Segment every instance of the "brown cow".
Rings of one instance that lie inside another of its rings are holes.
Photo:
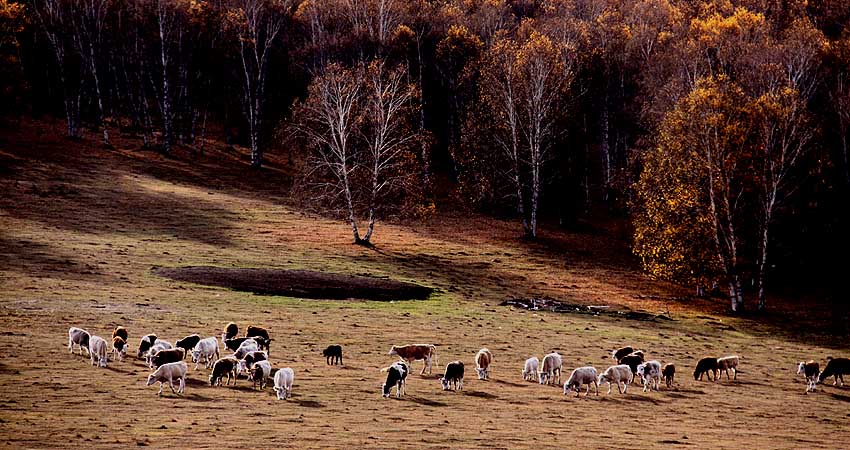
[[[393,345],[388,354],[389,356],[396,355],[402,360],[412,365],[413,362],[417,360],[424,360],[425,364],[420,374],[424,374],[426,367],[430,375],[431,371],[432,365],[436,356],[436,346],[429,344],[412,344],[414,345],[397,346]]]

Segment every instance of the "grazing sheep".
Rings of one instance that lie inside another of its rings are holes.
[[[114,336],[112,342],[112,350],[115,355],[113,360],[123,361],[126,354],[127,346],[125,339],[120,336]]]
[[[619,364],[629,366],[633,374],[632,383],[636,377],[637,379],[637,370],[638,366],[644,362],[642,354],[630,354],[620,359]]]
[[[192,351],[192,359],[195,364],[195,370],[197,370],[199,363],[203,360],[205,368],[211,368],[214,361],[219,358],[219,348],[217,340],[215,337],[209,337],[199,341]]]
[[[264,390],[266,386],[266,380],[270,377],[271,371],[271,366],[268,360],[262,360],[254,363],[251,367],[252,372],[250,377],[253,384],[253,388],[257,388],[258,385],[260,390]]]
[[[556,352],[552,352],[552,353],[545,355],[542,361],[540,370],[538,373],[538,379],[540,384],[552,384],[555,379],[555,374],[557,371],[557,384],[560,384],[560,375],[563,362],[561,355]]]
[[[229,385],[232,376],[235,385],[236,379],[236,371],[238,364],[238,360],[232,356],[228,356],[217,360],[213,365],[213,368],[209,380],[211,386],[221,385],[221,381],[224,376],[227,375],[227,380],[226,385]]]
[[[608,389],[607,394],[611,394],[612,383],[616,385],[620,394],[626,394],[628,385],[632,382],[633,374],[629,366],[624,364],[622,365],[616,365],[608,367],[598,378],[597,382],[600,386],[604,382],[608,382]],[[620,383],[622,383],[622,389],[620,384]]]
[[[672,363],[666,363],[662,368],[662,375],[669,390],[671,388],[674,382],[675,370],[675,365]]]
[[[618,362],[618,365],[620,360],[620,359],[634,352],[634,351],[633,347],[627,346],[622,348],[615,350],[612,351],[612,359]]]
[[[462,390],[464,375],[464,365],[462,361],[455,361],[447,364],[445,369],[444,376],[440,379],[443,390],[449,390],[453,385],[454,390]]]
[[[540,362],[537,357],[531,357],[526,360],[522,372],[523,379],[527,381],[533,381],[537,373],[539,366]]]
[[[82,355],[82,350],[85,349],[90,356],[90,351],[89,347],[90,343],[90,334],[86,330],[76,327],[70,327],[68,332],[69,338],[68,345],[69,353],[73,353],[73,348],[75,344],[79,347],[79,355]]]
[[[658,391],[660,386],[662,366],[660,362],[652,360],[638,366],[637,371],[638,375],[642,377],[644,387],[642,391],[646,392],[648,388],[651,390],[654,383],[655,390]]]
[[[148,334],[150,335],[143,336],[140,340],[139,347],[137,353],[137,358],[141,359],[147,353],[157,340],[157,336],[154,334]]]
[[[184,354],[191,354],[192,351],[201,339],[198,334],[192,334],[181,339],[175,342],[175,347],[180,348],[184,350]]]
[[[475,359],[476,365],[476,369],[478,376],[478,380],[485,380],[489,379],[490,370],[490,366],[493,360],[493,356],[491,352],[486,348],[482,348],[476,355]]]
[[[807,362],[799,362],[798,365],[797,374],[803,374],[807,381],[806,393],[816,391],[816,387],[820,371],[818,362],[811,360]]]
[[[717,378],[717,358],[711,357],[704,357],[698,361],[693,374],[695,380],[701,381],[704,374],[708,373],[707,378],[712,381],[712,374],[714,374],[714,382]]]
[[[259,350],[259,346],[253,338],[248,338],[250,339],[244,341],[236,350],[233,355],[236,359],[242,359],[249,353]]]
[[[334,365],[338,363],[342,366],[342,347],[339,345],[329,345],[322,353],[325,358],[326,356],[326,365]]]
[[[392,387],[395,386],[397,391],[395,396],[398,398],[404,394],[406,378],[409,372],[409,368],[405,362],[399,361],[386,368],[382,369],[381,372],[387,372],[387,377],[382,389],[382,393],[383,397],[388,398]]]
[[[185,351],[181,348],[175,348],[171,349],[166,349],[160,350],[151,355],[149,365],[152,370],[166,364],[181,361],[185,358]]]
[[[842,387],[844,383],[843,378],[843,374],[850,374],[850,359],[846,358],[837,358],[827,357],[827,364],[826,366],[819,376],[818,381],[819,383],[823,383],[828,377],[833,376],[834,380],[833,385],[835,385],[840,381]]]
[[[116,337],[120,337],[126,342],[130,341],[129,340],[129,335],[127,329],[121,326],[117,326],[113,332],[112,335],[113,339]]]
[[[91,336],[89,340],[89,352],[92,365],[96,365],[100,367],[107,367],[108,357],[108,346],[106,340],[98,336]]]
[[[294,381],[294,371],[290,368],[282,368],[275,373],[274,380],[274,386],[273,388],[277,395],[278,400],[289,398],[291,397],[292,388]]]
[[[254,363],[259,361],[268,360],[268,356],[266,352],[258,350],[247,353],[241,360],[240,359],[237,371],[237,375],[240,375],[246,372],[251,368]]]
[[[165,364],[159,367],[148,377],[146,385],[149,386],[157,382],[161,383],[158,395],[161,396],[164,384],[164,382],[168,382],[173,393],[180,394],[184,393],[186,379],[188,368],[186,363],[181,361]],[[173,384],[173,379],[180,379],[178,389],[175,391]]]
[[[729,374],[729,370],[732,370],[734,375],[733,379],[737,380],[737,369],[739,361],[739,356],[726,356],[728,357],[718,358],[717,363],[717,367],[720,377],[725,372],[727,376],[727,380],[730,380]]]
[[[573,388],[576,392],[576,397],[580,396],[580,388],[582,384],[587,385],[586,396],[589,395],[589,388],[592,383],[595,387],[596,395],[598,395],[598,374],[596,369],[591,366],[575,368],[568,379],[564,384],[564,396]]]
[[[389,356],[397,355],[403,361],[411,365],[415,361],[420,360],[424,360],[424,365],[420,375],[424,373],[426,369],[431,373],[432,368],[436,355],[436,346],[429,344],[415,344],[411,345],[397,346],[393,345],[388,353]]]
[[[154,355],[163,350],[170,350],[174,348],[171,343],[167,341],[162,340],[158,340],[145,352],[144,356],[149,366]],[[172,360],[167,362],[173,362]]]

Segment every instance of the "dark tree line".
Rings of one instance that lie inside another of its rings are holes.
[[[19,72],[3,70],[4,86],[19,86],[17,100],[37,113],[51,112],[66,118],[68,136],[80,137],[83,126],[98,130],[99,139],[109,146],[110,130],[118,127],[139,134],[145,145],[169,154],[176,143],[201,152],[210,123],[226,135],[209,137],[241,144],[251,149],[251,165],[261,167],[264,152],[286,141],[305,164],[306,194],[338,210],[353,227],[355,240],[363,240],[356,224],[365,219],[368,242],[375,218],[414,204],[424,210],[441,201],[517,219],[526,238],[536,238],[541,220],[568,226],[600,212],[632,220],[635,252],[652,275],[696,286],[701,293],[721,285],[737,310],[751,293],[763,308],[767,280],[810,280],[827,295],[842,299],[836,260],[848,250],[846,209],[850,195],[850,5],[841,0],[213,0],[3,0],[3,58],[23,67]],[[321,115],[336,108],[337,118]]]

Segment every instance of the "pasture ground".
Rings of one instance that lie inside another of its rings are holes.
[[[797,360],[847,354],[847,341],[803,336],[779,328],[818,306],[783,303],[770,324],[724,315],[725,301],[689,299],[675,287],[647,279],[636,268],[618,234],[604,228],[575,234],[546,228],[539,243],[521,242],[516,222],[441,212],[421,222],[378,225],[376,250],[352,245],[346,224],[298,211],[286,198],[289,177],[282,161],[271,158],[269,169],[249,171],[240,152],[211,143],[205,155],[193,160],[184,150],[171,160],[139,149],[139,140],[117,137],[114,151],[61,138],[59,124],[25,121],[0,131],[0,445],[4,448],[391,448],[634,448],[840,448],[850,441],[850,387],[823,386],[816,394],[804,395],[805,383],[794,371]],[[275,367],[293,367],[297,376],[292,400],[278,402],[270,389],[257,393],[242,379],[236,387],[208,387],[206,370],[191,371],[184,396],[156,396],[156,387],[143,386],[149,370],[132,356],[103,370],[90,366],[87,358],[67,354],[67,328],[74,324],[106,338],[119,323],[129,329],[133,348],[141,335],[153,332],[170,341],[191,333],[217,336],[227,321],[265,326],[275,337],[270,358]],[[258,295],[170,280],[153,274],[152,267],[205,266],[319,270],[413,282],[438,290],[428,300],[395,302],[327,301]],[[525,358],[555,350],[565,356],[564,381],[573,367],[588,364],[605,369],[610,349],[628,344],[643,348],[651,358],[678,364],[675,389],[644,393],[635,384],[627,395],[605,394],[578,399],[562,395],[562,389],[523,381],[519,373]],[[662,323],[526,311],[498,305],[506,298],[544,295],[580,303],[663,312],[676,320]],[[403,399],[380,399],[379,391],[390,345],[418,342],[438,344],[434,375],[418,376],[422,363],[416,363]],[[738,381],[695,382],[689,373],[702,355],[743,354]],[[461,358],[469,368],[463,392],[442,392],[436,375],[447,362]],[[472,358],[480,347],[487,347],[496,355],[490,382],[475,379]],[[327,367],[320,351],[331,342],[344,345],[345,366]]]

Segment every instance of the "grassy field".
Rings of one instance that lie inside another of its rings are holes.
[[[522,448],[535,447],[590,448],[673,447],[714,448],[842,448],[850,441],[850,388],[824,386],[816,394],[804,395],[805,383],[795,372],[795,361],[847,355],[847,340],[828,340],[782,331],[782,324],[801,318],[802,305],[773,312],[791,319],[766,323],[724,316],[725,301],[689,299],[676,287],[647,279],[636,267],[621,239],[604,229],[579,234],[545,228],[540,243],[520,242],[517,223],[442,211],[423,222],[378,225],[376,250],[351,245],[346,224],[298,211],[287,199],[289,178],[285,165],[272,157],[270,167],[259,172],[248,170],[243,154],[213,144],[196,160],[181,152],[171,161],[139,148],[138,140],[117,137],[115,150],[63,139],[54,124],[24,122],[0,131],[0,399],[0,447],[7,448],[223,448],[395,448]],[[270,389],[257,393],[244,379],[235,387],[209,387],[207,370],[191,371],[184,396],[156,395],[157,388],[143,385],[149,369],[133,357],[100,370],[66,349],[68,326],[79,326],[106,338],[117,324],[129,329],[133,348],[141,336],[151,332],[172,341],[188,334],[216,335],[228,321],[265,326],[275,337],[270,359],[274,367],[292,367],[297,375],[292,400],[278,402]],[[151,268],[193,265],[302,269],[393,278],[436,288],[429,300],[397,302],[329,301],[258,295],[168,280],[152,274]],[[643,394],[636,384],[629,393],[576,398],[563,396],[562,389],[523,381],[519,373],[525,358],[555,350],[565,356],[564,381],[572,368],[590,363],[601,370],[610,365],[609,350],[627,344],[644,349],[651,359],[677,363],[679,372],[674,389]],[[380,398],[381,368],[395,361],[386,354],[391,345],[418,342],[438,344],[436,373],[420,377],[418,362],[402,400]],[[529,312],[499,305],[507,298],[543,295],[579,303],[664,312],[676,320],[658,323],[578,315]],[[695,382],[690,373],[697,358],[743,354],[738,381]],[[436,377],[448,361],[462,359],[469,368],[463,392],[443,392]],[[491,381],[477,381],[472,370],[474,353],[486,346],[496,355]],[[327,367],[320,350],[333,342],[344,346],[345,366]]]

